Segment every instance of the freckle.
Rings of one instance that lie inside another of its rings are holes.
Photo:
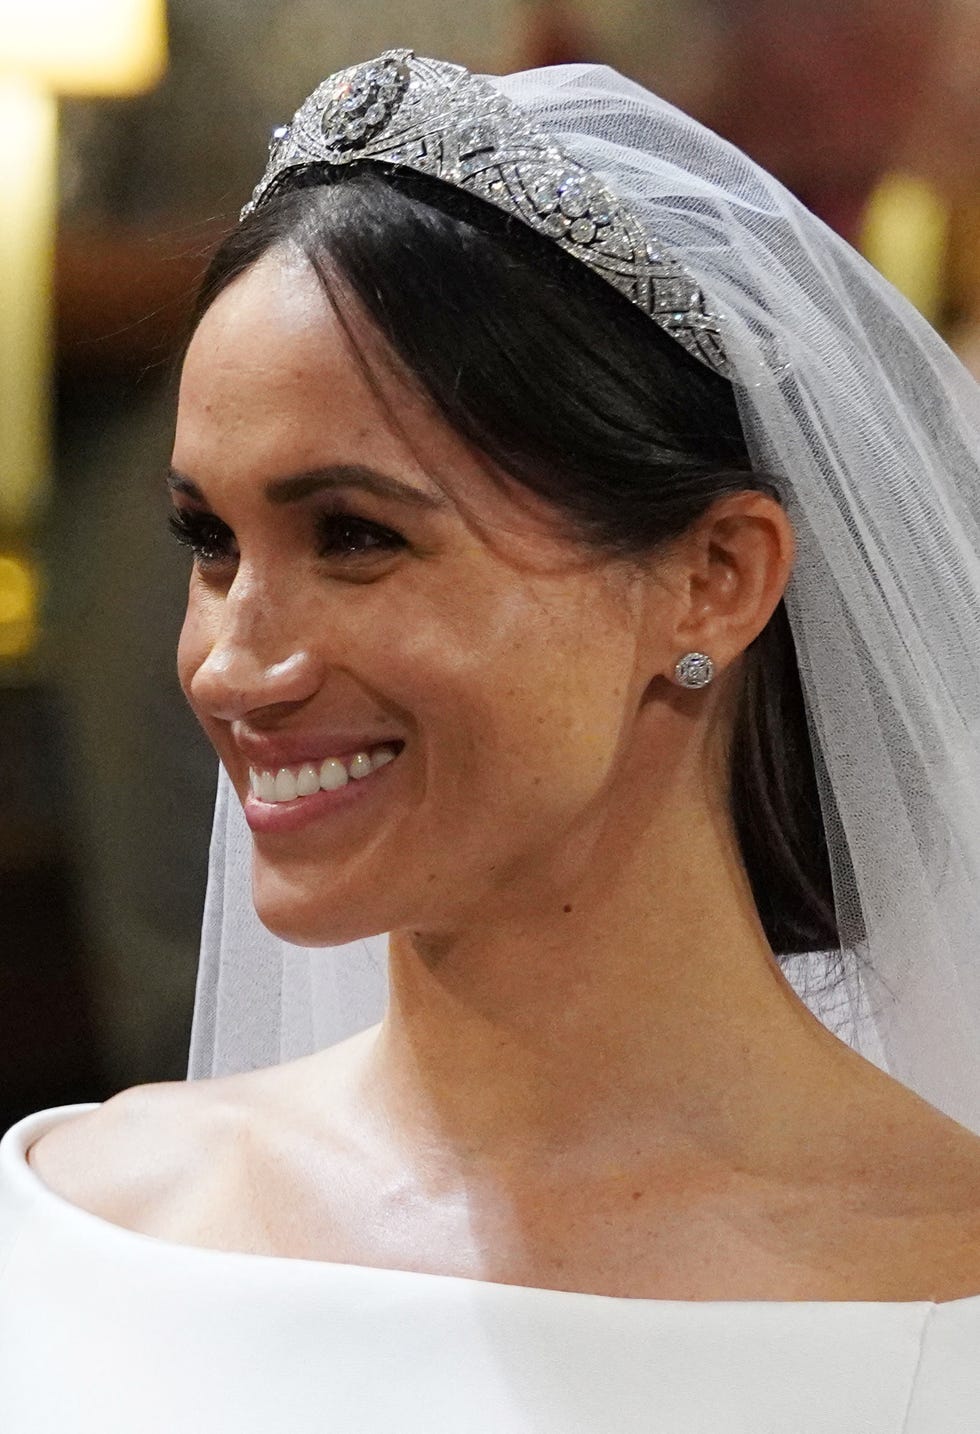
[[[632,1193],[632,1199],[636,1200],[642,1197],[642,1191],[636,1191]]]
[[[437,874],[434,872],[428,874],[428,881],[431,882],[435,880]]]
[[[565,913],[569,913],[573,910],[572,905],[568,904],[563,906],[563,910]]]

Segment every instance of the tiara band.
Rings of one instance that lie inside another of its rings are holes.
[[[416,56],[411,49],[393,49],[366,63],[340,71],[323,81],[298,109],[290,124],[273,131],[266,171],[240,215],[243,221],[277,190],[291,172],[312,164],[342,165],[369,159],[431,175],[482,198],[560,245],[638,306],[691,354],[727,378],[733,377],[719,334],[722,315],[710,312],[697,280],[678,260],[648,239],[643,225],[595,175],[564,153],[553,137],[484,79],[453,63]]]

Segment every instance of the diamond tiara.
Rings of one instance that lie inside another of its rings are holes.
[[[340,71],[323,81],[301,105],[290,124],[273,131],[266,171],[240,215],[243,220],[272,195],[291,171],[312,164],[343,165],[368,158],[427,174],[479,196],[559,244],[637,305],[691,354],[727,378],[733,377],[719,334],[723,316],[709,311],[697,280],[680,262],[648,239],[644,227],[596,176],[565,154],[553,137],[486,81],[456,64],[417,56],[411,49],[393,49],[366,63]]]

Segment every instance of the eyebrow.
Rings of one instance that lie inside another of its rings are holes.
[[[320,491],[341,488],[360,488],[378,497],[392,499],[420,509],[439,510],[448,506],[448,499],[424,491],[368,466],[359,464],[335,464],[267,482],[264,489],[265,498],[270,504],[283,505],[298,502]],[[201,503],[207,503],[204,493],[190,478],[170,467],[166,474],[167,488],[184,494]]]

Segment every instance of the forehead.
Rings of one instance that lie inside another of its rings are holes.
[[[435,409],[434,403],[402,374],[380,335],[347,292],[340,295],[356,349],[308,261],[299,251],[283,245],[269,252],[223,290],[204,314],[189,344],[182,372],[172,467],[194,478],[213,502],[230,497],[228,485],[259,489],[272,479],[334,465],[358,464],[397,474],[434,497],[447,497],[464,521],[486,536],[499,526],[512,546],[522,536],[554,538],[555,515],[549,505],[476,453]]]
[[[310,265],[297,251],[284,247],[270,251],[223,290],[205,313],[188,347],[181,378],[177,436],[178,445],[206,446],[238,437],[262,451],[277,452],[287,440],[294,458],[305,448],[320,453],[322,446],[348,434],[361,442],[373,432],[392,441],[391,406],[419,421],[435,421],[418,395],[386,365],[382,378],[384,399],[373,391],[351,343]],[[359,345],[369,339],[366,323],[359,334],[356,314],[353,322]],[[380,376],[381,365],[371,364]]]

